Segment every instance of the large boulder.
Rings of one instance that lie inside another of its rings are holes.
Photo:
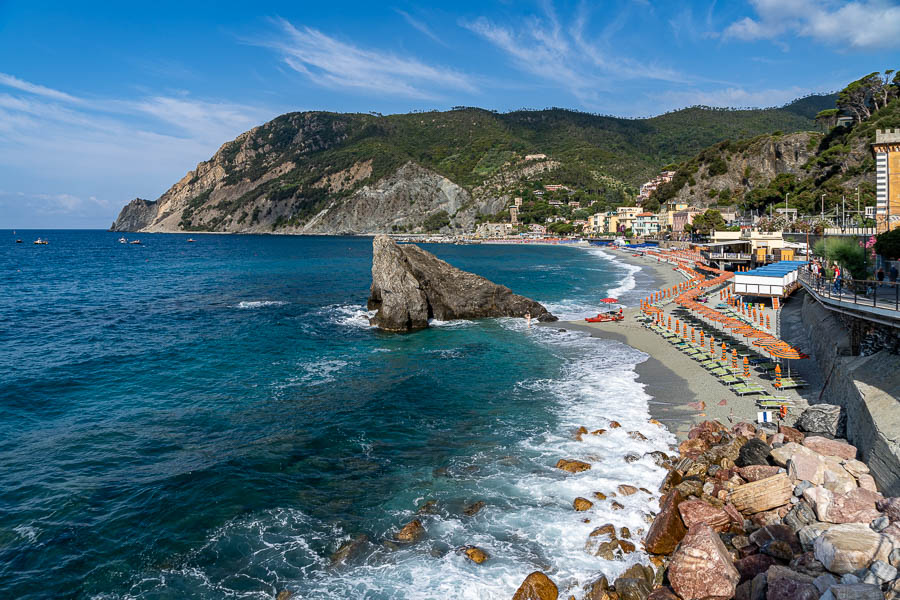
[[[835,437],[843,436],[845,425],[843,415],[840,406],[827,404],[815,404],[806,409],[801,415],[798,421],[798,428],[806,433],[825,434]]]
[[[682,494],[677,490],[672,490],[662,497],[660,504],[661,508],[650,527],[644,541],[645,550],[652,554],[667,554],[673,551],[685,535],[686,529],[679,511],[679,506],[683,500]]]
[[[716,532],[708,525],[695,525],[687,533],[672,558],[668,571],[669,580],[674,591],[685,600],[725,600],[733,597],[741,575],[736,569],[726,548]]]
[[[413,244],[400,246],[387,235],[378,235],[373,240],[372,284],[367,308],[377,311],[370,323],[386,331],[409,331],[428,327],[429,318],[444,320],[496,317],[523,317],[527,314],[540,321],[553,321],[558,320],[539,303],[514,293],[508,288],[495,284],[480,276],[460,270]]]
[[[545,574],[539,571],[535,571],[528,575],[514,595],[512,600],[557,600],[558,596],[558,587]]]
[[[844,441],[826,438],[821,436],[808,436],[803,440],[802,445],[824,456],[834,456],[846,460],[855,460],[857,453],[857,448]]]
[[[893,545],[890,539],[885,535],[872,531],[867,525],[859,523],[848,523],[831,527],[819,536],[814,542],[815,556],[829,571],[839,574],[851,573],[859,569],[864,569],[877,560],[888,561]]]

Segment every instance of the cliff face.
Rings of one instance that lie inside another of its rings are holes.
[[[116,220],[112,225],[110,231],[139,231],[150,225],[155,220],[157,213],[157,205],[156,201],[151,201],[139,198],[135,198],[125,206],[121,210]]]
[[[379,235],[373,241],[372,284],[367,308],[377,311],[371,322],[380,328],[389,331],[409,331],[428,327],[428,319],[446,320],[497,317],[523,317],[527,314],[540,321],[557,321],[555,317],[540,304],[530,299],[515,294],[508,288],[495,284],[484,278],[458,269],[414,245],[399,245],[387,236]]]

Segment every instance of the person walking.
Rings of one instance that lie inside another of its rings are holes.
[[[879,287],[883,284],[885,275],[884,270],[883,268],[879,268],[876,275]]]
[[[834,268],[834,281],[833,290],[835,294],[840,294],[842,286],[842,270],[836,262]]]
[[[896,283],[898,276],[898,270],[896,266],[896,264],[892,264],[892,265],[889,271],[889,279],[891,283]]]

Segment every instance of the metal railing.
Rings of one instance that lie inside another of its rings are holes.
[[[888,310],[900,311],[900,282],[848,279],[842,278],[837,282],[824,276],[815,277],[808,269],[801,269],[798,280],[807,288],[822,297],[864,307],[871,307]]]
[[[712,252],[702,252],[701,255],[709,259],[714,260],[730,259],[739,260],[750,260],[751,255],[747,253],[740,253],[722,252],[718,253]]]

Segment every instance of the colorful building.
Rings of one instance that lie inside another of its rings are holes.
[[[632,230],[635,236],[648,237],[656,236],[660,230],[659,216],[655,213],[649,212],[644,212],[635,216],[632,226]]]
[[[875,211],[876,229],[878,233],[894,229],[900,226],[900,129],[876,130],[876,142],[871,146],[875,156],[876,166],[876,207]]]

